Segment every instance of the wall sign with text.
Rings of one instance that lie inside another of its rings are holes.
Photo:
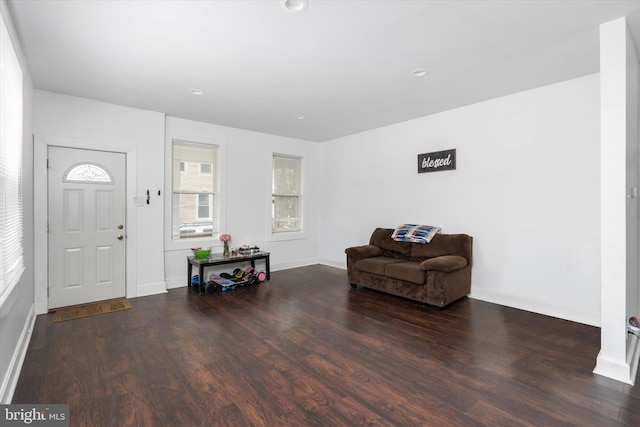
[[[456,149],[442,151],[418,154],[418,173],[433,172],[447,170],[456,170]]]

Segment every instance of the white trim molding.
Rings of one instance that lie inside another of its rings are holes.
[[[536,301],[534,301],[511,295],[483,290],[484,289],[473,289],[472,285],[472,291],[469,297],[475,299],[540,314],[597,327],[600,327],[600,313],[593,313],[576,310]]]
[[[48,185],[47,163],[48,145],[76,148],[86,148],[86,141],[72,138],[34,135],[34,201],[44,201],[44,205],[35,206],[34,213],[34,241],[39,242],[34,248],[34,254],[35,310],[36,314],[43,314],[48,312],[48,235],[47,231],[48,217],[47,201],[48,197],[47,191]],[[126,190],[127,209],[126,270],[126,297],[132,298],[140,295],[137,279],[137,264],[136,260],[137,248],[137,229],[133,225],[137,223],[137,210],[132,208],[136,194],[137,184],[136,180],[137,150],[134,148],[124,152],[126,156],[126,171],[127,175]],[[91,146],[103,147],[107,151],[116,151],[104,143],[102,144],[92,144]]]
[[[8,367],[7,373],[0,386],[0,404],[10,404],[17,384],[28,348],[36,319],[35,306],[36,305],[32,304],[26,319],[24,326]]]
[[[631,370],[629,363],[622,363],[616,358],[609,357],[603,354],[602,349],[596,358],[596,366],[592,373],[613,379],[624,383],[633,385],[635,383],[631,380],[630,375]]]
[[[137,297],[140,297],[161,294],[167,292],[167,286],[166,282],[159,282],[155,283],[142,284],[137,287]]]

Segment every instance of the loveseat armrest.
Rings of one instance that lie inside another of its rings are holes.
[[[360,259],[378,256],[381,256],[383,253],[382,249],[376,246],[372,245],[364,245],[360,246],[352,247],[345,249],[345,253],[355,259]]]
[[[464,257],[455,255],[446,255],[424,260],[420,265],[420,270],[436,270],[446,272],[451,272],[462,268],[467,266],[468,262]]]

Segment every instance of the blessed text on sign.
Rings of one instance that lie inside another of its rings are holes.
[[[456,170],[456,149],[452,149],[450,150],[420,154],[418,156],[418,173],[433,172],[447,170]]]

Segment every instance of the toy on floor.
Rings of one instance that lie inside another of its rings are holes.
[[[214,274],[209,275],[209,280],[214,283],[218,286],[220,287],[222,292],[225,292],[230,289],[232,290],[234,289],[239,285],[235,282],[227,278],[220,275]]]
[[[201,291],[200,286],[200,284],[199,275],[192,276],[191,283],[194,290],[195,291],[201,293],[206,293],[210,294],[214,292],[217,288],[217,284],[214,282],[209,281],[203,284],[203,288]]]
[[[252,285],[258,283],[258,279],[252,274],[237,267],[232,274],[226,273],[221,273],[220,275],[229,279],[239,284],[241,283],[244,285]]]
[[[236,286],[249,286],[254,284],[258,282],[256,276],[241,269],[237,268],[233,272],[232,274],[226,273],[221,273],[220,276],[230,280],[236,284]]]
[[[255,275],[259,282],[262,282],[266,280],[266,273],[263,271],[259,271],[252,267],[248,267],[246,271],[251,274]]]

